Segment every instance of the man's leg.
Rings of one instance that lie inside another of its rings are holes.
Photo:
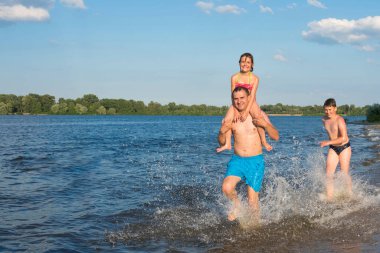
[[[335,151],[330,148],[329,148],[327,156],[326,167],[326,192],[327,200],[330,201],[333,199],[334,193],[334,181],[333,179],[336,168],[339,161],[339,158]]]
[[[232,205],[232,209],[228,215],[228,219],[231,221],[235,220],[237,218],[241,204],[236,191],[236,187],[237,183],[241,180],[241,178],[236,176],[228,176],[223,180],[222,190],[225,195],[228,199],[232,201],[233,207]]]
[[[258,222],[260,219],[260,214],[259,197],[259,192],[256,192],[252,187],[248,186],[247,185],[248,195],[248,202],[251,209],[253,213],[253,218],[255,222]]]
[[[352,152],[351,147],[348,147],[340,153],[339,157],[339,161],[341,170],[345,177],[345,181],[347,189],[347,193],[350,195],[352,195],[352,180],[349,171],[351,154]]]

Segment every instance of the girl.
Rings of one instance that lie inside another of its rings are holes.
[[[253,117],[251,119],[263,117],[269,124],[270,122],[268,116],[261,110],[256,101],[256,92],[258,87],[259,79],[256,75],[252,73],[253,69],[254,62],[253,57],[250,53],[245,53],[241,55],[239,62],[240,68],[240,72],[234,74],[231,78],[231,93],[235,88],[240,86],[246,88],[250,91],[249,102],[247,109],[243,113],[239,113],[235,107],[233,106],[230,107],[223,121],[237,122],[238,120],[245,121],[249,114]],[[258,127],[258,133],[259,133],[262,145],[266,148],[267,151],[272,151],[272,146],[267,143],[265,135],[265,131],[262,127]],[[227,149],[231,149],[231,131],[228,131],[226,139],[226,144],[216,149],[217,153]]]

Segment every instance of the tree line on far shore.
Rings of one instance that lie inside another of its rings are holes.
[[[10,94],[0,94],[0,114],[46,114],[69,115],[193,115],[216,116],[223,116],[230,106],[211,106],[203,104],[199,105],[183,105],[172,102],[165,105],[151,101],[147,105],[141,101],[118,99],[99,99],[95,94],[85,94],[82,98],[72,99],[59,98],[57,102],[54,96],[48,95],[29,94],[24,96],[18,96]],[[310,115],[323,115],[323,105],[304,106],[286,105],[278,103],[274,105],[261,105],[262,110],[269,114]],[[369,119],[373,119],[380,122],[380,105],[377,104],[360,107],[345,104],[338,106],[338,113],[350,116],[357,116],[370,114]]]

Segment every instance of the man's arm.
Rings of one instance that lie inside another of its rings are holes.
[[[226,133],[230,130],[232,129],[232,122],[227,121],[224,121],[219,131],[218,140],[220,146],[221,146],[225,145],[226,141]]]
[[[253,119],[253,124],[257,125],[256,126],[264,128],[265,130],[268,134],[270,138],[276,141],[280,140],[279,139],[279,133],[275,127],[273,125],[266,121],[262,118],[257,118],[259,119]]]

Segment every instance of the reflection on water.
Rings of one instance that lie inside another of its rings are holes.
[[[228,203],[222,195],[220,188],[227,163],[233,152],[215,154],[216,138],[221,117],[159,117],[125,116],[103,117],[54,116],[32,117],[0,117],[1,154],[0,163],[0,236],[2,240],[0,252],[26,251],[30,252],[65,251],[92,252],[98,250],[118,252],[355,252],[378,252],[380,220],[379,195],[378,149],[372,147],[380,144],[379,133],[376,129],[349,123],[348,128],[353,149],[352,168],[354,197],[348,198],[344,195],[338,172],[336,184],[338,200],[330,204],[323,199],[325,155],[328,150],[319,148],[318,141],[325,138],[319,117],[275,117],[271,119],[281,132],[281,142],[273,143],[274,151],[265,154],[266,172],[260,199],[262,218],[259,226],[247,226],[247,216],[235,222],[227,222],[226,217]],[[239,193],[244,199],[245,187],[243,183],[239,187]]]

